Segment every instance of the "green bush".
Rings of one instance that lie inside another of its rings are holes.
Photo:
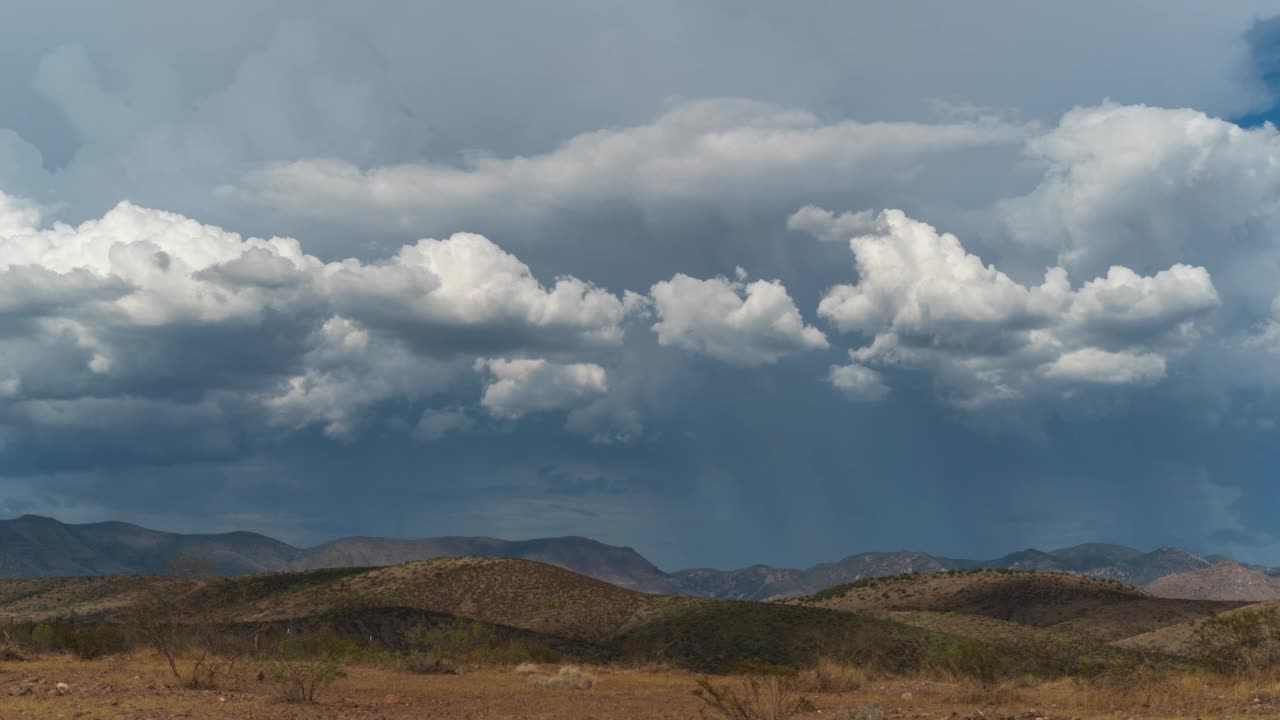
[[[1222,669],[1237,672],[1253,672],[1280,668],[1280,609],[1272,607],[1253,610],[1249,609],[1215,616],[1202,623],[1197,630],[1195,641],[1204,656]]]
[[[976,679],[985,685],[991,685],[1012,674],[1015,670],[1008,654],[1004,649],[972,638],[956,637],[950,639],[941,649],[938,657],[934,662],[935,666],[956,676]]]
[[[555,662],[562,658],[560,654],[551,648],[533,641],[514,637],[504,636],[493,626],[475,622],[460,621],[431,625],[420,623],[410,628],[404,635],[404,639],[411,652],[437,658],[442,661],[502,664],[517,664],[525,662]]]
[[[288,702],[313,702],[318,692],[345,675],[341,660],[342,656],[334,653],[343,650],[339,645],[332,645],[331,640],[326,638],[287,639],[280,644],[275,659],[269,667],[269,677],[276,686],[282,699]]]
[[[94,659],[127,652],[132,646],[132,640],[123,628],[106,623],[41,623],[33,628],[30,633],[30,645],[39,652],[68,652],[83,660]]]

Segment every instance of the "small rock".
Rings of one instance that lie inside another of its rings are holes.
[[[55,690],[58,695],[66,695],[70,693],[70,688],[68,684],[64,682],[58,682],[55,687]]]
[[[909,691],[901,693],[900,698],[905,701],[909,701],[913,699],[913,694]]]
[[[26,686],[21,689],[18,694],[20,696],[28,696],[34,694],[34,689],[30,686]]]

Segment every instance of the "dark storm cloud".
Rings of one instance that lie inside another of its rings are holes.
[[[82,520],[118,517],[181,529],[244,527],[311,543],[339,533],[536,535],[578,533],[637,547],[667,565],[813,561],[859,550],[915,547],[958,556],[1090,540],[1181,544],[1266,559],[1277,549],[1260,508],[1275,494],[1262,470],[1275,467],[1274,364],[1280,357],[1277,134],[1221,122],[1268,106],[1267,43],[1261,4],[1136,3],[891,5],[722,3],[380,4],[375,13],[338,3],[235,3],[203,7],[140,2],[48,4],[10,17],[14,40],[0,50],[0,507]],[[905,211],[896,224],[873,220],[882,207]]]

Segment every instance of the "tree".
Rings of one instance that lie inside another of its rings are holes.
[[[166,564],[167,576],[153,578],[128,611],[126,620],[165,660],[173,676],[182,686],[195,688],[215,686],[219,677],[231,671],[243,650],[227,630],[228,618],[225,613],[235,588],[229,581],[211,578],[214,565],[205,558],[181,554]]]

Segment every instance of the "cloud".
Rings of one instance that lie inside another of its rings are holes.
[[[622,338],[621,324],[635,300],[616,296],[574,277],[560,277],[550,289],[544,288],[524,263],[479,234],[458,233],[445,240],[424,239],[400,252],[388,262],[366,264],[353,259],[326,266],[322,282],[338,313],[415,342],[426,353],[506,351],[516,347],[542,347],[552,351],[565,351],[582,346],[615,346]]]
[[[868,210],[853,212],[843,212],[838,215],[817,206],[808,205],[799,209],[787,219],[786,229],[808,233],[825,242],[846,242],[854,236],[861,235],[874,230],[875,224],[875,214]]]
[[[618,399],[611,397],[604,397],[569,411],[564,429],[590,438],[593,443],[604,445],[623,445],[638,441],[643,437],[645,429],[638,411]]]
[[[475,426],[475,419],[469,414],[465,408],[455,407],[441,409],[429,408],[424,411],[415,429],[415,435],[420,438],[431,440],[437,440],[452,432],[461,432],[469,430]]]
[[[544,288],[526,265],[481,235],[467,234],[417,241],[386,260],[322,262],[292,238],[251,239],[177,214],[121,203],[100,218],[75,226],[41,227],[40,212],[30,203],[0,193],[0,351],[7,360],[0,381],[0,423],[21,423],[7,436],[26,438],[91,419],[111,402],[131,409],[118,415],[121,423],[178,415],[188,423],[246,422],[265,432],[320,426],[328,436],[350,439],[380,414],[371,410],[389,401],[413,404],[447,389],[481,352],[532,353],[568,358],[583,352],[605,352],[622,342],[624,319],[643,304],[637,295],[616,296],[569,275]],[[499,410],[511,418],[537,406],[536,391],[489,388]],[[494,368],[514,383],[521,360]],[[548,365],[581,373],[582,365]]]
[[[954,404],[974,408],[1021,398],[1036,391],[1038,378],[1093,384],[1148,384],[1164,378],[1167,358],[1178,354],[1196,339],[1196,322],[1221,303],[1206,269],[1179,264],[1146,278],[1124,267],[1112,267],[1107,274],[1073,290],[1064,267],[1049,267],[1040,286],[1025,286],[965,250],[958,239],[893,209],[877,215],[876,232],[850,239],[860,282],[831,288],[820,301],[818,313],[842,332],[859,334],[870,341],[850,353],[855,365],[832,371],[832,384],[858,386],[864,364],[898,365],[932,370]]]
[[[922,158],[982,146],[1015,144],[1025,137],[1028,129],[992,119],[956,123],[854,122],[825,123],[811,113],[766,103],[741,100],[706,100],[681,104],[649,124],[579,134],[549,153],[505,158],[473,154],[463,166],[423,163],[362,168],[345,160],[316,158],[268,165],[246,173],[238,183],[222,188],[223,195],[330,222],[400,228],[443,217],[471,217],[498,209],[508,221],[533,222],[556,210],[626,205],[660,213],[664,208],[709,206],[736,210],[826,191],[833,185],[865,187],[911,176]]]
[[[487,372],[489,377],[480,403],[495,417],[506,419],[517,419],[529,413],[569,408],[589,398],[605,393],[608,389],[607,374],[601,366],[590,363],[557,364],[541,359],[483,359],[476,362],[476,371]]]
[[[1044,170],[1043,180],[1030,192],[997,204],[996,213],[1016,244],[1037,251],[1076,274],[1101,275],[1115,264],[1146,272],[1180,263],[1207,268],[1222,290],[1257,319],[1275,292],[1274,274],[1270,269],[1280,256],[1280,208],[1273,199],[1280,193],[1280,133],[1271,125],[1248,130],[1198,111],[1111,103],[1067,112],[1055,128],[1028,143],[1027,152]]]
[[[1095,348],[1084,348],[1064,354],[1051,362],[1041,366],[1040,371],[1044,376],[1053,379],[1074,382],[1123,385],[1130,384],[1149,384],[1164,379],[1166,368],[1165,358],[1154,353],[1136,354],[1129,352],[1110,352]]]
[[[680,274],[652,286],[650,293],[658,320],[652,327],[660,344],[710,356],[729,363],[750,366],[775,363],[783,355],[829,347],[825,335],[816,328],[806,325],[793,300],[779,281],[758,280],[747,284],[745,272],[739,269],[736,282],[720,277],[703,280]]]
[[[830,367],[828,381],[846,397],[852,400],[867,402],[876,402],[888,395],[890,389],[883,381],[881,374],[874,370],[858,363],[854,362],[847,365]]]
[[[258,392],[255,398],[267,412],[271,424],[295,430],[319,424],[328,437],[350,439],[365,426],[363,414],[386,400],[412,401],[444,391],[465,368],[465,362],[438,359],[413,353],[407,344],[393,337],[372,333],[351,319],[336,316],[327,320],[309,339],[311,344],[301,358],[299,371],[281,378]]]

